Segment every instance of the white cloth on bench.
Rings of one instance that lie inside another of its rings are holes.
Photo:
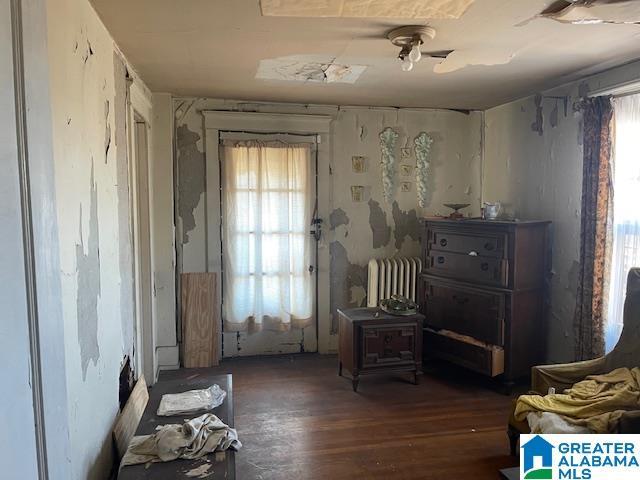
[[[132,465],[151,462],[168,462],[179,458],[186,459],[196,459],[216,451],[225,451],[230,448],[237,451],[242,445],[238,438],[236,430],[228,426],[215,415],[208,413],[186,421],[182,424],[170,424],[157,427],[157,432],[153,434],[133,437],[122,460],[121,466]]]

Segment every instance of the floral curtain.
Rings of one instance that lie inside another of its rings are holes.
[[[606,298],[610,252],[613,198],[611,169],[613,124],[613,109],[610,97],[598,97],[585,100],[584,107],[583,178],[582,189],[580,268],[575,316],[575,355],[577,360],[591,359],[604,354],[604,313],[606,309]]]

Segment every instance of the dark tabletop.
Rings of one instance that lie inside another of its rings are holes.
[[[169,393],[180,393],[190,390],[207,388],[213,384],[217,384],[228,393],[223,404],[210,411],[228,425],[234,427],[234,421],[232,386],[232,378],[231,374],[223,375],[208,375],[203,372],[195,372],[183,379],[161,380],[150,389],[148,403],[135,435],[146,435],[154,433],[158,425],[183,423],[185,419],[194,418],[206,412],[200,412],[186,416],[174,416],[160,417],[156,414],[162,395]],[[155,479],[156,480],[188,478],[235,479],[235,452],[230,450],[225,453],[210,454],[197,460],[186,460],[180,459],[169,462],[151,464],[148,468],[144,464],[123,467],[118,476],[119,480]],[[197,475],[190,477],[186,474],[199,468],[207,472],[204,476]],[[212,466],[206,470],[206,465]]]
[[[388,322],[396,322],[401,323],[409,320],[413,320],[417,318],[424,319],[423,315],[419,313],[408,315],[395,315],[388,313],[377,307],[360,307],[362,308],[342,309],[337,310],[352,322],[367,321],[375,319],[376,320],[382,320]]]

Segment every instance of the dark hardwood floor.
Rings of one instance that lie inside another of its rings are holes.
[[[362,377],[358,392],[353,393],[350,380],[337,376],[337,357],[313,354],[245,358],[226,360],[212,371],[233,374],[235,425],[244,446],[237,456],[237,476],[238,480],[375,479],[431,479],[435,480],[484,479],[500,479],[499,469],[517,465],[517,460],[509,456],[506,428],[511,398],[498,393],[492,383],[481,377],[443,365],[428,366],[417,387],[398,374]],[[162,373],[161,379],[189,375],[188,369]]]

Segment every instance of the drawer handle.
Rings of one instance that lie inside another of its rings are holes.
[[[387,344],[391,343],[392,339],[392,336],[387,334],[388,335],[385,335],[384,339],[384,343]]]
[[[439,264],[443,264],[445,262],[445,258],[443,256],[439,256],[438,258],[437,256],[437,263]]]
[[[439,241],[441,242],[439,242],[442,247],[446,247],[448,242],[446,242],[448,241],[444,238]]]
[[[489,267],[489,264],[486,262],[482,262],[484,263],[481,263],[480,267],[482,271],[487,271]]]
[[[493,243],[489,242],[488,242],[484,244],[484,246],[485,250],[489,251],[493,251],[494,249],[495,248]]]

